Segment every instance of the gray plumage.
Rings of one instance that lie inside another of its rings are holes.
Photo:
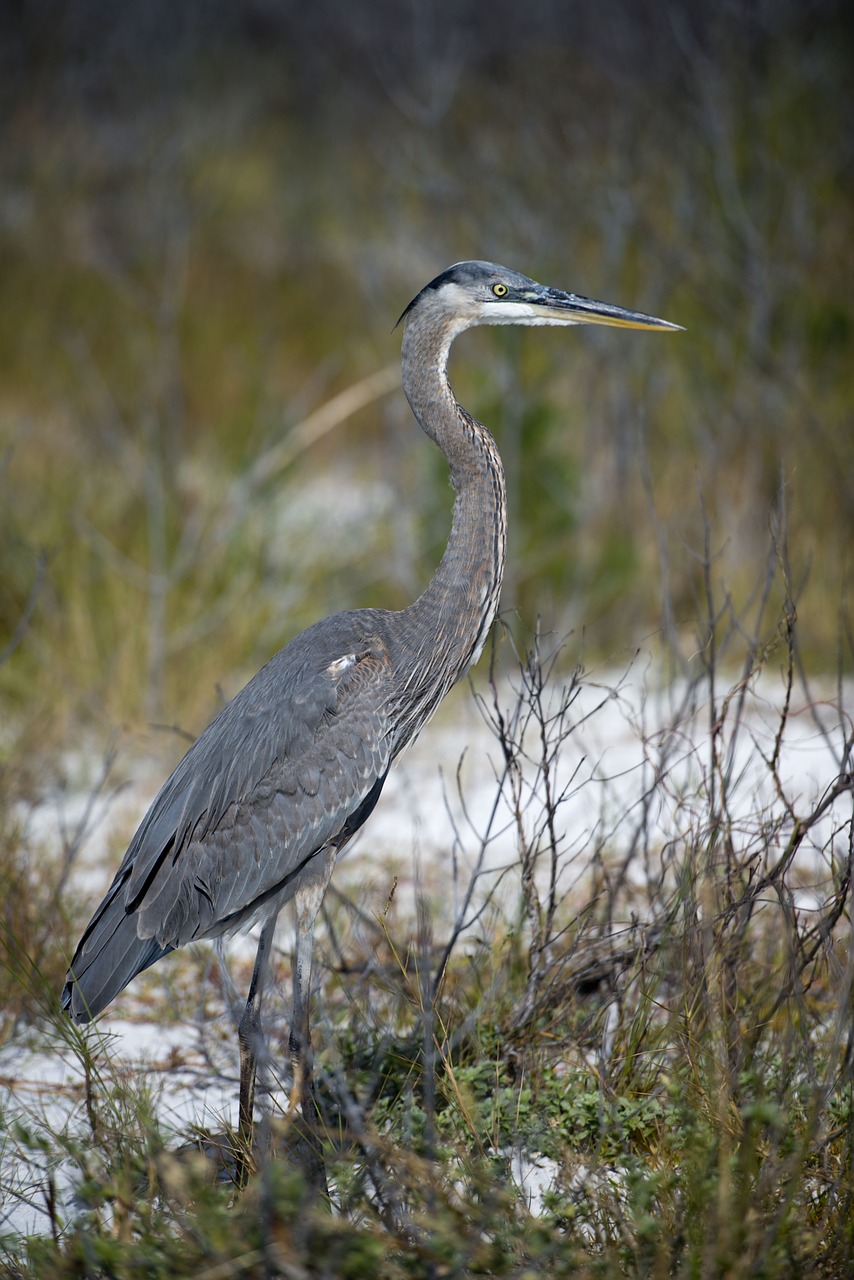
[[[108,894],[83,937],[71,966],[74,978],[66,988],[72,1012],[79,1022],[97,1014],[141,970],[178,945],[231,932],[278,907],[292,895],[295,879],[317,850],[336,840],[388,770],[392,748],[382,716],[382,682],[387,666],[382,616],[366,612],[337,615],[309,629],[280,651],[205,729],[163,786],[132,840]]]
[[[311,946],[314,919],[337,855],[372,811],[393,760],[421,729],[446,693],[479,656],[497,609],[506,552],[506,499],[502,465],[491,434],[456,403],[445,374],[450,344],[459,333],[475,324],[606,324],[637,328],[676,328],[663,321],[549,288],[492,263],[469,262],[449,268],[420,292],[403,314],[403,388],[417,420],[446,456],[456,496],[451,533],[441,564],[421,598],[400,613],[370,609],[339,613],[312,626],[281,649],[206,728],[160,791],[133,838],[110,888],[77,946],[62,1002],[78,1022],[94,1017],[142,970],[174,948],[260,922],[263,931],[241,1032],[241,1130],[251,1126],[258,1013],[264,969],[276,917],[285,901],[297,899],[298,949],[292,1051],[307,1052]]]

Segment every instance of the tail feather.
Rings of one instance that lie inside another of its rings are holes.
[[[70,966],[61,1000],[62,1006],[78,1024],[88,1022],[104,1009],[128,984],[135,976],[172,950],[171,946],[162,946],[153,938],[140,938],[137,933],[137,916],[126,912],[124,886],[114,885],[91,922],[78,946]]]

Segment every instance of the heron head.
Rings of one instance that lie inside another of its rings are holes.
[[[682,327],[658,318],[543,285],[513,270],[486,261],[466,261],[451,266],[432,281],[416,296],[403,313],[398,323],[424,310],[441,315],[455,332],[477,325],[565,325],[594,324],[637,329],[677,330]]]

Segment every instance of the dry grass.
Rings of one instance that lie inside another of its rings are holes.
[[[572,842],[564,817],[580,718],[575,712],[580,670],[566,685],[537,644],[519,660],[513,701],[495,679],[483,708],[506,768],[495,784],[516,826],[517,863],[505,874],[500,905],[476,858],[453,918],[422,905],[414,920],[396,911],[393,897],[370,913],[334,894],[327,905],[324,976],[317,997],[317,1069],[335,1214],[312,1202],[301,1176],[299,1123],[284,1094],[274,1095],[254,1178],[241,1195],[228,1182],[228,1136],[190,1134],[191,1146],[177,1153],[146,1080],[115,1069],[105,1046],[81,1035],[55,1012],[56,953],[44,924],[56,914],[44,895],[24,924],[36,949],[32,954],[16,921],[4,996],[16,1015],[6,1029],[77,1065],[77,1103],[60,1129],[33,1108],[16,1108],[3,1155],[7,1184],[43,1207],[44,1235],[9,1246],[6,1276],[153,1275],[469,1276],[843,1276],[852,1265],[851,872],[854,861],[850,726],[840,704],[822,729],[839,767],[811,800],[789,794],[779,767],[797,689],[797,633],[791,608],[775,645],[744,617],[719,640],[741,644],[745,670],[738,682],[724,682],[710,644],[680,704],[701,702],[713,712],[700,786],[682,790],[681,840],[653,848],[655,804],[680,782],[662,733],[643,742],[655,778],[640,809],[627,809],[604,845],[588,849],[592,877],[579,910],[559,887]],[[745,810],[735,763],[739,738],[753,734],[742,701],[771,655],[789,676],[774,743],[763,767],[778,784],[771,801]],[[184,1018],[205,1072],[223,1071],[207,1008],[199,1019],[198,985],[216,991],[216,967],[174,986],[170,1017]],[[280,1011],[268,1009],[272,1077],[285,1056]],[[546,1188],[533,1209],[523,1179],[544,1167]],[[226,1152],[213,1166],[199,1153],[224,1144]],[[660,871],[638,880],[638,858]],[[39,1172],[20,1178],[27,1151]],[[507,915],[507,876],[517,887]]]

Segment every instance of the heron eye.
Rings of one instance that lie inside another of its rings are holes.
[[[492,287],[492,291],[495,296],[500,298],[505,296],[508,292],[508,287],[503,283],[494,283]]]

